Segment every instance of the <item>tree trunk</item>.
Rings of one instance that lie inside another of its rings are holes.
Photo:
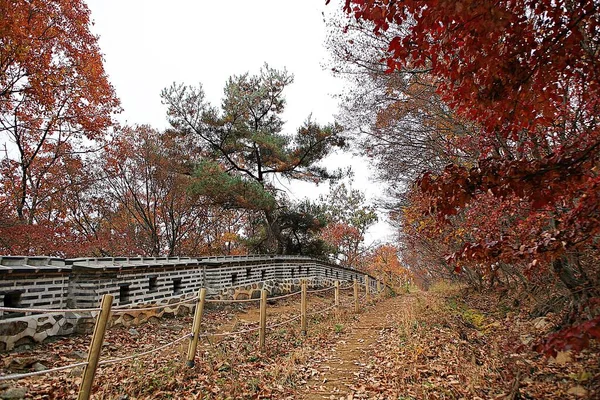
[[[552,262],[552,266],[553,270],[561,281],[569,291],[576,302],[580,301],[583,293],[582,289],[584,285],[581,281],[574,276],[573,271],[570,267],[567,260],[563,257],[559,257]]]
[[[276,254],[285,254],[285,241],[281,233],[279,222],[275,216],[273,215],[273,211],[265,210],[265,217],[267,221],[269,230],[269,242],[275,241],[276,247]]]

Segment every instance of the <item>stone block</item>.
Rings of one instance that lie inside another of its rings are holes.
[[[48,336],[48,332],[44,331],[43,332],[39,332],[34,334],[33,336],[33,340],[36,342],[40,343],[44,341]]]
[[[234,298],[236,300],[246,300],[250,298],[249,294],[246,292],[237,292]]]
[[[53,328],[54,324],[54,323],[49,321],[44,323],[41,323],[44,321],[39,321],[38,319],[38,325],[36,329],[36,333],[43,332]]]
[[[12,320],[14,321],[7,320],[9,321],[4,321],[0,323],[0,336],[15,336],[20,333],[26,330],[29,326],[29,322],[21,320]]]

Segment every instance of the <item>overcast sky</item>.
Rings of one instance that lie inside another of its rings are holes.
[[[202,83],[208,100],[215,105],[220,104],[225,83],[229,76],[246,72],[257,73],[265,62],[278,69],[285,68],[295,76],[295,82],[284,91],[288,106],[284,116],[287,132],[294,132],[310,114],[319,123],[334,122],[338,103],[334,96],[342,90],[344,82],[334,78],[326,67],[328,53],[324,46],[326,27],[323,19],[340,7],[333,3],[325,7],[325,0],[253,0],[205,1],[180,0],[87,0],[94,23],[93,32],[100,36],[99,43],[105,59],[105,67],[124,109],[120,119],[123,124],[148,124],[159,129],[167,128],[165,109],[160,100],[160,91],[174,82],[196,85]],[[366,191],[369,199],[373,200],[378,194],[378,187],[370,182],[367,164],[346,154],[328,159],[331,168],[353,165],[356,175],[354,187]],[[327,186],[315,188],[295,183],[290,194],[295,199],[326,192]],[[368,240],[384,239],[391,231],[381,223],[371,230]]]

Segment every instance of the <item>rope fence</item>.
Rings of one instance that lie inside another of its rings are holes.
[[[8,307],[0,306],[0,312],[7,312],[32,313],[43,313],[47,314],[66,313],[100,312],[102,308],[62,308],[58,309],[46,308],[34,308]],[[112,314],[119,314],[134,311],[150,311],[158,309],[175,307],[179,305],[189,303],[198,300],[198,296],[194,296],[177,302],[168,304],[160,304],[148,307],[138,307],[138,305],[146,303],[140,303],[128,305],[121,305],[112,307]],[[231,303],[258,302],[261,298],[255,298],[251,299],[205,299],[206,303],[222,303],[227,304]],[[297,291],[288,294],[269,298],[270,301],[280,300],[285,298],[292,297],[301,293],[301,291]],[[316,293],[329,291],[334,289],[334,287],[327,287],[322,289],[308,290],[307,293]],[[348,290],[354,286],[351,285],[342,287],[338,290]]]
[[[334,305],[329,307],[328,307],[324,309],[319,310],[309,313],[307,313],[307,316],[311,316],[324,313],[336,307],[336,305]]]
[[[0,311],[13,312],[23,312],[52,314],[57,313],[63,313],[74,312],[72,313],[81,312],[96,312],[100,311],[100,308],[92,308],[70,309],[56,309],[34,308],[24,308],[4,307],[0,307]]]
[[[271,330],[278,327],[285,325],[297,320],[301,319],[301,315],[297,315],[297,316],[276,324],[267,326],[266,329]]]
[[[0,376],[0,381],[17,380],[29,377],[47,374],[75,368],[77,367],[84,366],[88,364],[87,362],[81,362],[79,363],[73,364],[54,368],[48,369],[41,371],[36,371],[27,373],[4,375],[6,376]]]
[[[307,293],[311,293],[311,294],[324,292],[329,291],[333,289],[335,289],[335,287],[327,287],[327,288],[311,290],[307,290]]]
[[[251,328],[243,330],[232,332],[213,333],[209,333],[201,334],[200,337],[223,337],[232,336],[249,333],[257,331],[261,328],[259,327],[254,327],[256,328]]]
[[[145,356],[164,349],[174,345],[186,339],[190,338],[191,334],[187,334],[179,338],[166,344],[151,350],[140,353],[138,353],[128,356],[106,360],[100,361],[97,365],[105,365],[117,363],[137,358]]]
[[[365,283],[360,283],[355,279],[352,285],[340,287],[339,281],[334,281],[334,286],[319,289],[307,290],[307,280],[302,280],[301,290],[279,296],[268,298],[270,302],[300,295],[300,314],[274,324],[267,325],[267,290],[261,289],[261,298],[232,300],[224,299],[206,299],[206,288],[201,288],[197,295],[174,303],[138,308],[134,306],[121,306],[112,308],[113,296],[109,294],[104,295],[100,308],[62,309],[16,308],[6,307],[0,307],[0,311],[43,313],[97,312],[95,324],[86,361],[78,363],[40,371],[0,376],[0,381],[17,380],[30,377],[58,372],[83,366],[82,380],[79,391],[78,400],[89,400],[96,370],[98,366],[114,364],[149,355],[161,351],[178,343],[189,340],[189,346],[187,356],[187,365],[193,368],[195,359],[198,341],[201,338],[236,336],[259,331],[259,350],[264,352],[266,331],[300,320],[302,334],[307,335],[307,317],[325,313],[331,310],[354,305],[354,311],[359,313],[359,305],[366,299],[368,303],[372,295],[380,295],[383,291],[378,281],[376,291],[369,283],[369,277],[365,276]],[[122,357],[100,360],[100,355],[109,318],[111,314],[119,314],[130,311],[147,311],[173,307],[196,301],[196,306],[191,333],[186,334],[174,340],[153,349]],[[260,319],[257,326],[232,332],[221,332],[217,333],[201,332],[201,323],[205,303],[220,303],[225,304],[255,302],[260,302]],[[307,312],[308,294],[314,294],[328,292],[334,290],[334,304],[312,312]],[[353,300],[349,302],[340,302],[339,291],[354,289]],[[359,291],[364,293],[359,298]],[[365,289],[359,290],[359,285]]]
[[[185,299],[178,302],[159,305],[147,307],[123,306],[118,306],[113,308],[113,314],[118,314],[125,313],[131,311],[150,311],[158,309],[175,307],[179,305],[189,303],[193,301],[197,301],[199,297],[195,296],[190,298]]]

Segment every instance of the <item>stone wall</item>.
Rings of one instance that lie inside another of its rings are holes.
[[[234,287],[224,288],[214,297],[223,300],[237,300],[256,299],[260,298],[261,290],[266,289],[268,297],[276,297],[301,290],[302,279],[306,279],[308,289],[314,289],[327,287],[333,285],[332,281],[323,279],[315,276],[310,277],[278,280],[269,280],[242,285]]]
[[[0,351],[7,351],[15,349],[26,349],[33,344],[42,342],[51,336],[66,336],[72,334],[88,334],[93,332],[97,312],[69,312],[62,314],[39,314],[0,321]],[[160,301],[157,305],[164,305],[164,307],[152,310],[135,310],[147,306],[142,304],[123,312],[112,312],[109,327],[124,326],[137,326],[152,321],[157,321],[161,318],[166,317],[184,316],[192,313],[195,306],[195,302],[173,305],[189,295],[178,298],[172,298]]]
[[[131,309],[124,313],[113,313],[111,325],[131,326],[166,316],[184,315],[193,312],[194,302],[175,306],[169,306],[183,298],[195,295],[200,288],[206,287],[209,298],[230,299],[260,298],[260,290],[265,288],[271,297],[299,290],[301,279],[308,279],[311,289],[331,285],[334,280],[345,281],[357,280],[364,284],[365,275],[357,271],[306,257],[294,256],[229,256],[197,259],[156,257],[152,258],[133,257],[77,259],[63,260],[44,257],[0,257],[0,272],[6,271],[0,275],[0,306],[9,307],[6,300],[16,292],[21,293],[19,306],[25,308],[97,308],[104,293],[115,297],[113,308],[130,305]],[[69,312],[64,314],[22,315],[14,313],[0,317],[0,352],[42,341],[51,336],[88,332],[93,329],[95,313],[77,313]],[[165,304],[164,308],[148,311],[135,310],[153,304]],[[369,278],[370,291],[376,290],[376,281]]]
[[[89,308],[96,307],[103,295],[110,294],[114,296],[116,305],[121,305],[152,302],[173,297],[194,293],[204,285],[201,266],[182,266],[147,268],[117,271],[99,272],[83,270],[73,267],[73,273],[70,281],[68,298],[69,307],[78,308]]]
[[[63,314],[39,314],[11,319],[0,322],[0,351],[7,351],[15,349],[25,349],[34,344],[43,342],[47,338],[53,336],[64,336],[76,333],[92,333],[97,312],[89,312],[76,313],[70,312]],[[193,313],[196,303],[192,301],[187,303],[172,305],[192,296],[188,295],[183,295],[146,304],[137,304],[124,312],[113,309],[109,326],[113,327],[120,326],[131,327],[158,320],[165,317],[169,318],[188,315]],[[254,298],[260,298],[260,293],[263,288],[267,291],[269,297],[273,297],[299,291],[301,286],[301,278],[280,281],[274,279],[234,287],[224,288],[216,295],[210,297],[217,299],[236,300]],[[309,288],[325,287],[331,285],[330,281],[312,277],[307,278]],[[135,308],[147,308],[155,305],[164,305],[164,307],[150,310],[145,309],[139,310]]]
[[[0,256],[0,306],[11,307],[36,308],[64,308],[66,304],[70,273],[70,267],[66,266],[64,260],[47,257],[22,257]],[[0,318],[20,317],[20,313],[0,311]]]

